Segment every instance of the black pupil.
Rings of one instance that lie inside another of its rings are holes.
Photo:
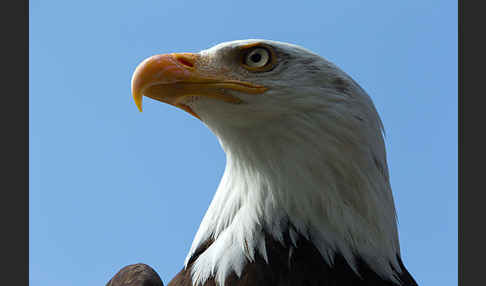
[[[252,62],[257,63],[261,60],[262,56],[260,55],[262,54],[256,53],[252,55],[251,56],[250,58]]]

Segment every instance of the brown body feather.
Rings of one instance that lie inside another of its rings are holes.
[[[402,283],[398,284],[381,278],[365,263],[357,258],[357,264],[360,275],[356,274],[341,255],[335,256],[333,265],[328,265],[314,246],[312,242],[301,236],[289,259],[289,249],[286,245],[291,245],[287,235],[283,244],[271,238],[271,235],[266,235],[266,247],[268,258],[268,263],[259,255],[255,254],[255,261],[246,264],[239,278],[234,272],[226,278],[225,286],[322,286],[395,286],[399,285],[416,286],[417,284],[404,266],[399,256],[398,259],[403,272],[397,275]],[[191,276],[191,268],[196,258],[211,245],[211,240],[198,249],[189,262],[187,268],[180,271],[167,286],[193,286]],[[210,278],[202,286],[217,286],[214,278]]]

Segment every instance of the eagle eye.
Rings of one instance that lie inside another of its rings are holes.
[[[262,48],[255,48],[248,53],[245,58],[245,64],[249,66],[250,67],[255,67],[260,68],[264,66],[268,63],[270,59],[270,55],[268,51],[266,49]]]
[[[254,46],[244,50],[242,60],[242,66],[250,71],[256,72],[260,72],[267,71],[273,68],[276,60],[274,52],[269,48],[262,46]]]

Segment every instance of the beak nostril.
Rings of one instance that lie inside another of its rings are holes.
[[[195,58],[193,54],[175,54],[174,56],[177,61],[181,64],[187,67],[194,68],[194,66]]]

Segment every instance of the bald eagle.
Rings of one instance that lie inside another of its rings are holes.
[[[216,135],[226,154],[226,168],[218,188],[196,234],[182,270],[172,280],[168,286],[250,285],[254,286],[399,285],[417,285],[401,261],[395,209],[386,158],[382,123],[370,97],[354,80],[335,65],[316,54],[297,45],[267,40],[240,40],[220,44],[198,53],[177,53],[151,56],[137,67],[132,77],[132,93],[136,104],[141,111],[144,96],[178,107],[199,119]]]

